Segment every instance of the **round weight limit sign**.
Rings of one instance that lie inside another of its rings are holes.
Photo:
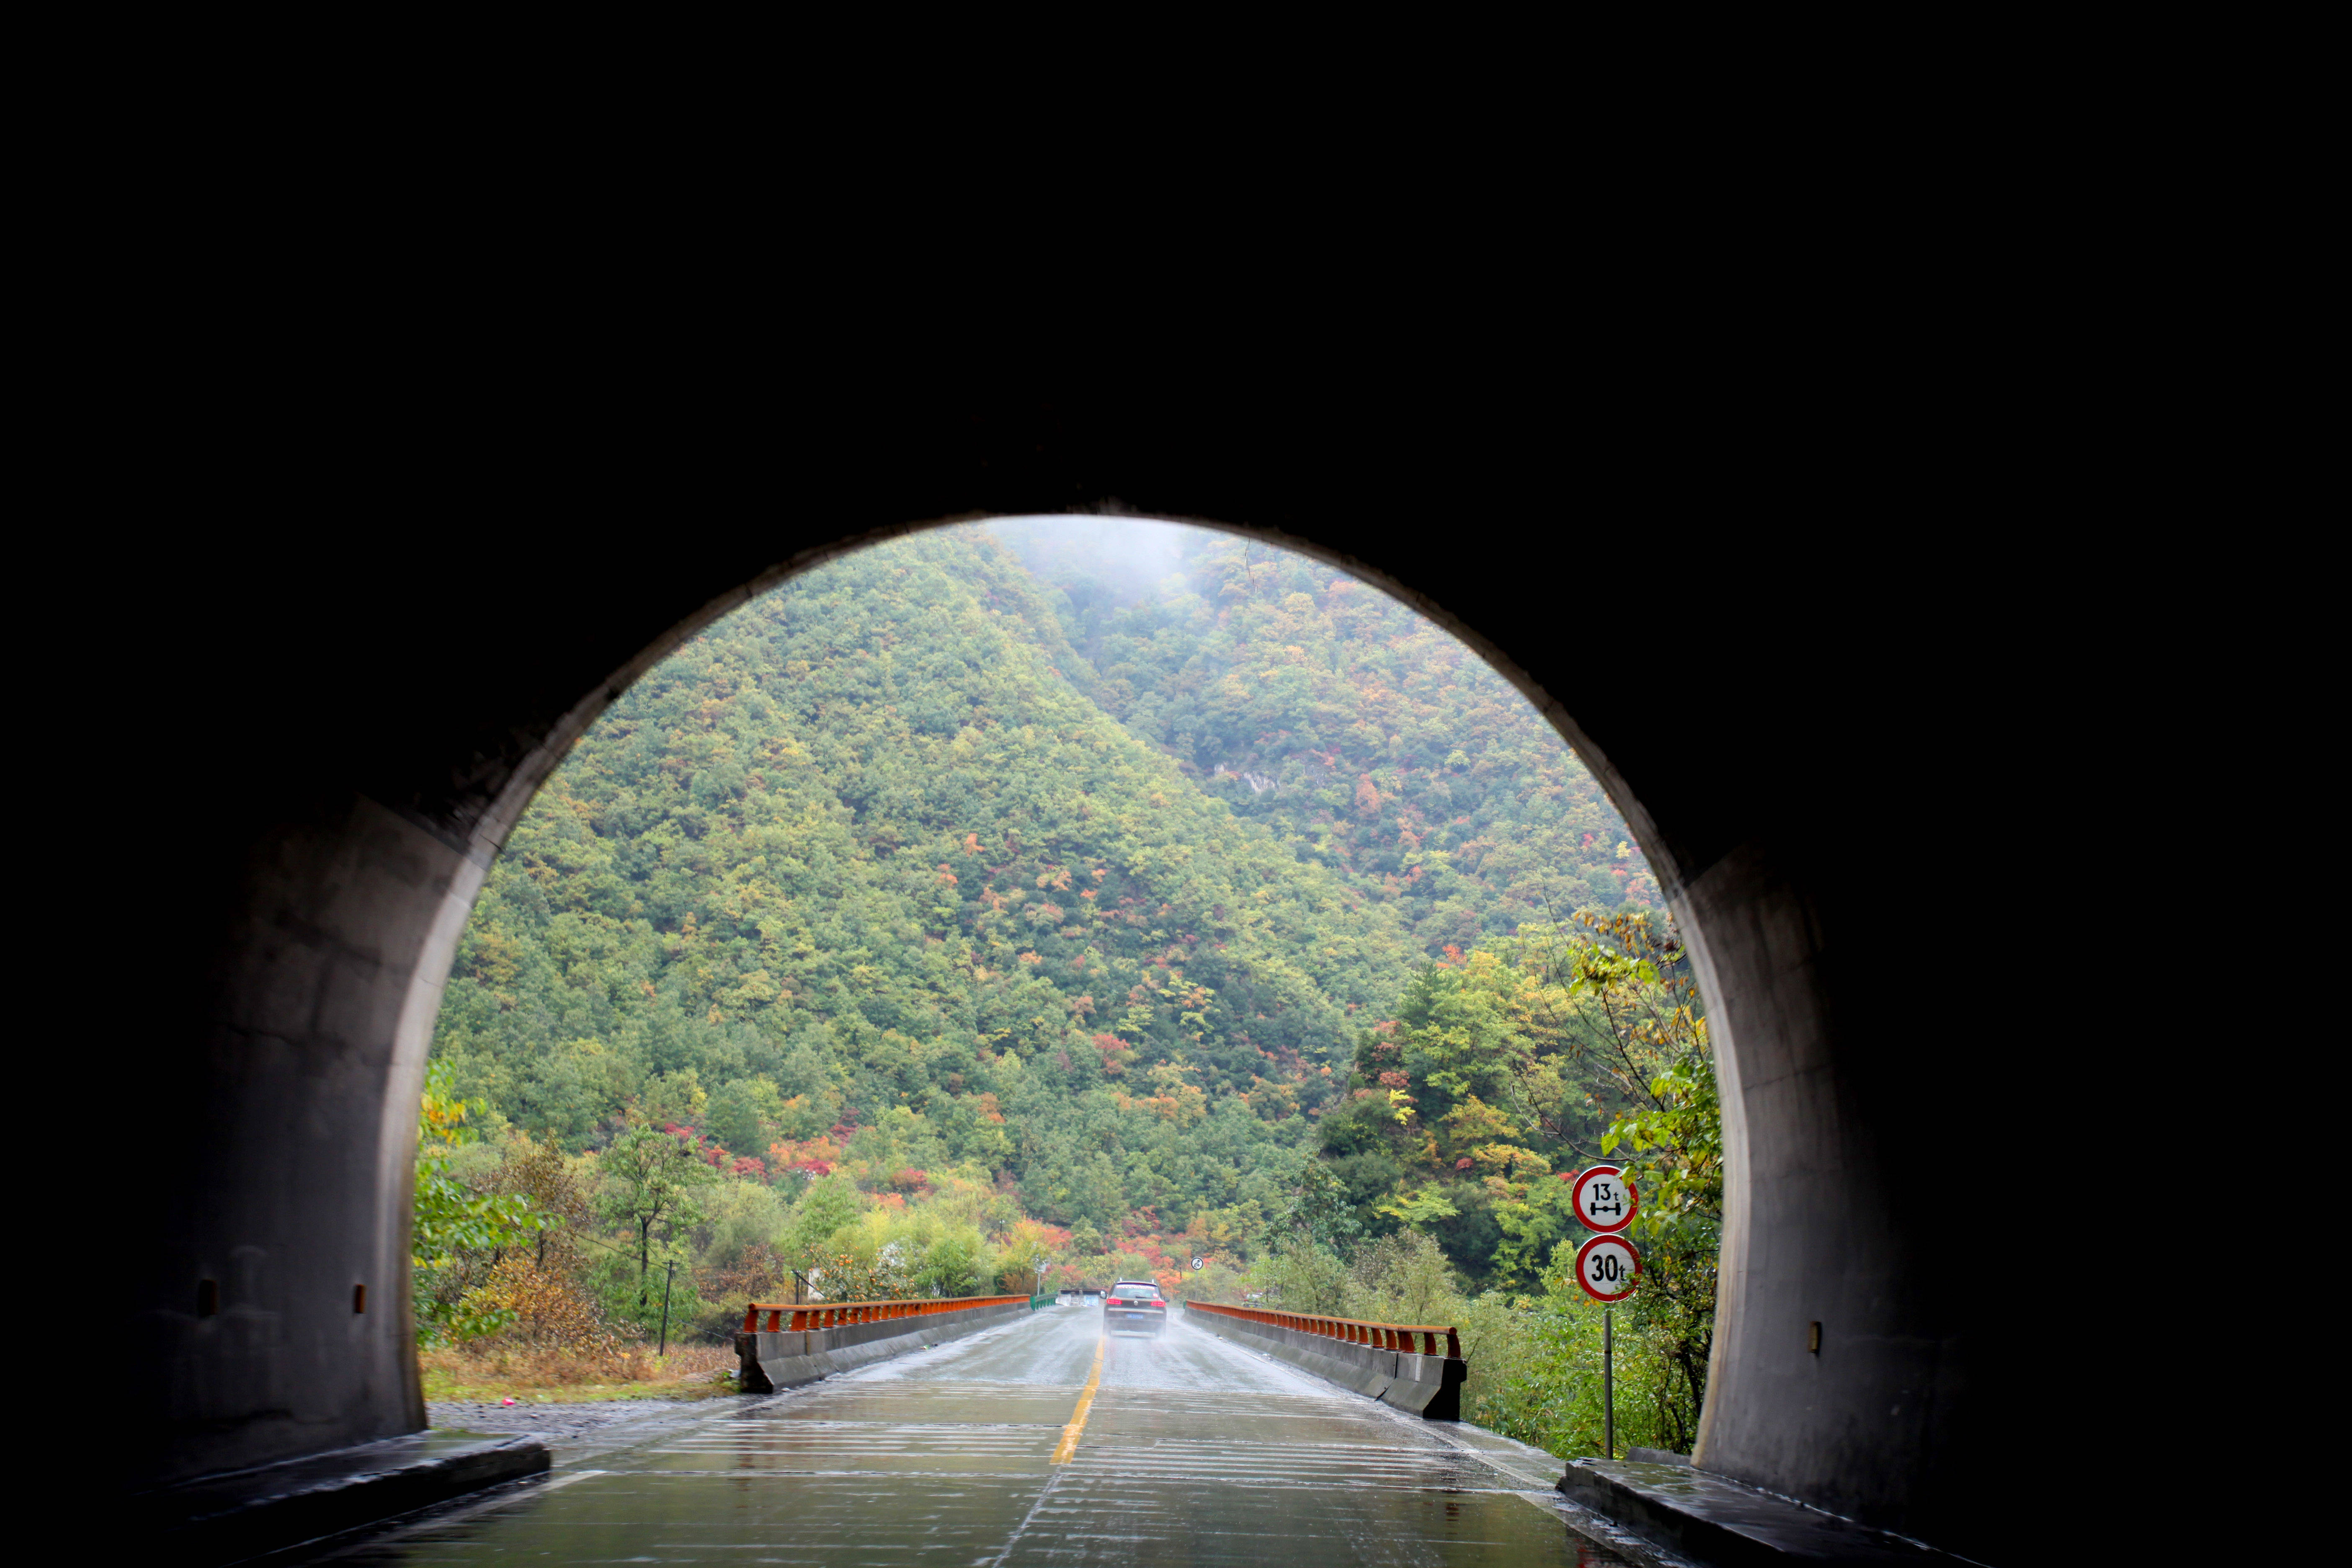
[[[1603,1164],[1589,1168],[1572,1179],[1572,1205],[1578,1217],[1588,1228],[1603,1233],[1619,1233],[1631,1224],[1638,1211],[1638,1194],[1618,1166]]]
[[[1607,1305],[1630,1296],[1641,1274],[1641,1255],[1627,1239],[1616,1235],[1600,1235],[1588,1239],[1576,1254],[1575,1268],[1578,1283],[1588,1296]]]

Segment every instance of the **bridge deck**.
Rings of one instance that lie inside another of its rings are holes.
[[[993,1565],[1039,1563],[1533,1564],[1622,1562],[1567,1530],[1552,1486],[1560,1463],[1470,1426],[1419,1421],[1177,1322],[1160,1339],[1104,1335],[1098,1309],[1050,1308],[963,1341],[704,1415],[656,1425],[614,1446],[560,1449],[551,1478],[512,1497],[459,1507],[334,1553],[333,1561],[391,1563],[542,1562]],[[1069,1429],[1098,1363],[1097,1388],[1075,1435]]]

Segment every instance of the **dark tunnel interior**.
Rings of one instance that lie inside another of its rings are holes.
[[[2035,1504],[2003,1489],[2011,1408],[2042,1397],[2053,1352],[2019,1347],[1961,1247],[2007,1070],[1965,1003],[1977,910],[1938,868],[1954,823],[1979,819],[1980,763],[1954,761],[1991,722],[1979,657],[1992,633],[1959,596],[1927,593],[1859,530],[1742,525],[1698,489],[1580,492],[1541,462],[1349,434],[1276,445],[1026,406],[795,438],[794,458],[761,486],[597,478],[593,455],[573,452],[560,500],[520,487],[410,483],[258,498],[248,523],[180,535],[147,552],[131,585],[137,654],[176,672],[141,720],[142,751],[173,756],[178,941],[130,1065],[158,1105],[156,1166],[175,1172],[131,1221],[126,1330],[163,1370],[131,1467],[133,1489],[419,1428],[425,1418],[407,1313],[404,1230],[417,1086],[444,975],[481,875],[535,788],[612,696],[689,633],[802,566],[907,527],[985,514],[1108,510],[1239,528],[1378,581],[1465,639],[1531,698],[1591,766],[1635,830],[1695,946],[1720,1046],[1732,1173],[1719,1337],[1698,1458],[1707,1468],[1943,1547],[2002,1561]]]

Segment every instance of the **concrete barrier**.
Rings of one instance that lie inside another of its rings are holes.
[[[1877,1568],[1959,1568],[1967,1561],[1685,1464],[1584,1458],[1570,1462],[1555,1488],[1570,1499],[1651,1543],[1719,1568],[1780,1568],[1792,1563],[1874,1565]]]
[[[735,1339],[740,1364],[740,1386],[747,1393],[769,1393],[811,1383],[829,1375],[943,1343],[1030,1312],[1033,1308],[1025,1299],[1009,1302],[981,1302],[967,1310],[933,1312],[928,1315],[803,1331],[739,1332]]]
[[[1466,1361],[1462,1358],[1391,1351],[1289,1328],[1213,1313],[1190,1311],[1188,1303],[1184,1321],[1192,1326],[1265,1352],[1277,1359],[1372,1398],[1433,1420],[1460,1420],[1460,1389],[1466,1377]]]
[[[256,1559],[287,1547],[549,1470],[551,1459],[545,1445],[536,1437],[444,1429],[425,1431],[175,1486],[133,1499],[125,1521],[133,1537],[152,1537],[146,1553],[125,1548],[130,1561],[167,1561],[179,1568],[203,1568]]]

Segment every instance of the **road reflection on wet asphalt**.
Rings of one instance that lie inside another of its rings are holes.
[[[325,1558],[338,1563],[488,1563],[971,1565],[1157,1563],[1614,1564],[1624,1561],[1567,1530],[1551,1488],[1561,1463],[1473,1426],[1410,1417],[1177,1321],[1162,1337],[1105,1336],[1097,1307],[1053,1307],[953,1343],[719,1412],[678,1416],[596,1443],[558,1447],[551,1478],[503,1495],[460,1503]],[[1053,1462],[1100,1349],[1101,1384],[1066,1464]]]

